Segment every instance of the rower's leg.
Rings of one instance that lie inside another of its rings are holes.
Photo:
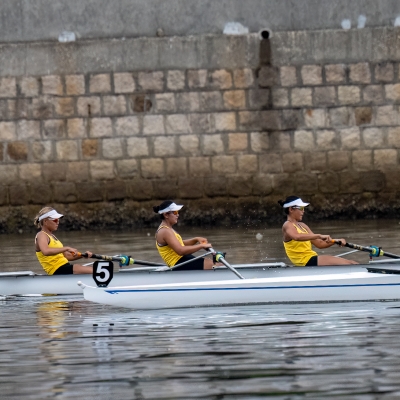
[[[93,267],[91,266],[85,266],[77,264],[74,264],[73,267],[73,274],[92,274],[93,270]]]
[[[334,256],[326,255],[320,255],[322,256],[318,256],[318,266],[323,266],[342,265],[347,265],[358,264],[358,262]]]

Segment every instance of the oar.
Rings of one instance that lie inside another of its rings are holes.
[[[370,253],[370,254],[375,257],[382,256],[390,257],[388,258],[400,259],[400,256],[395,254],[383,251],[381,248],[374,246],[361,246],[356,244],[348,243],[347,243],[343,246],[361,251],[364,251]],[[337,240],[332,240],[332,242],[337,244],[342,246],[342,242]]]
[[[92,254],[91,258],[109,261],[115,261],[125,263],[126,261],[126,256],[118,257],[120,256],[112,256],[104,255]],[[165,266],[165,264],[160,263],[137,260],[130,257],[129,258],[129,265],[135,264],[151,266],[158,267]],[[77,254],[83,257],[88,257],[87,253],[79,253]]]
[[[217,262],[221,262],[222,263],[229,269],[234,273],[241,279],[245,279],[239,272],[226,261],[223,254],[219,252],[216,252],[213,248],[209,248],[209,252],[210,251],[217,254],[216,255],[215,258]]]

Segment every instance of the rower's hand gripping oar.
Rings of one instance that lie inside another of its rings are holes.
[[[400,259],[400,256],[395,254],[386,252],[381,249],[380,247],[374,246],[361,246],[359,245],[346,242],[347,243],[343,246],[361,251],[369,252],[368,253],[373,257],[385,256],[390,258],[399,259]],[[336,240],[332,240],[332,242],[337,244],[341,246],[343,242]]]
[[[215,260],[222,263],[229,269],[234,273],[241,279],[245,279],[240,273],[225,260],[224,255],[224,254],[220,252],[217,252],[212,248],[207,249],[215,254]]]
[[[92,254],[92,258],[102,260],[119,262],[121,267],[135,264],[151,266],[157,267],[166,266],[163,264],[154,262],[150,262],[139,260],[133,259],[132,257],[124,255],[118,256],[110,256],[106,255]],[[77,253],[82,257],[88,257],[88,253]]]

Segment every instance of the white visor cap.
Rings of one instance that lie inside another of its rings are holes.
[[[64,217],[63,216],[63,215],[58,213],[56,210],[52,210],[44,214],[39,217],[39,221],[40,221],[46,218],[50,218],[55,219]]]
[[[178,211],[184,206],[182,205],[178,205],[174,203],[172,203],[166,208],[162,210],[159,210],[158,213],[161,214],[166,213],[172,211]]]
[[[283,205],[283,208],[287,208],[295,206],[301,206],[305,207],[309,205],[311,203],[306,203],[304,202],[299,198],[291,202],[287,203]]]

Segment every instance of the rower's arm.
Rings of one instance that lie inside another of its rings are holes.
[[[314,234],[305,224],[303,224],[306,228],[309,233],[305,234],[306,233],[299,233],[295,227],[290,223],[284,223],[283,228],[284,241],[288,241],[292,240],[299,241],[310,241],[314,244],[314,241],[323,242],[331,239],[329,235]],[[315,245],[317,247],[319,245]]]
[[[67,246],[65,246],[61,248],[50,248],[48,244],[49,239],[47,235],[43,233],[43,234],[39,233],[37,236],[36,241],[39,248],[43,255],[47,256],[56,255],[62,253],[68,252],[73,253],[77,253],[77,250]]]
[[[192,254],[200,250],[205,249],[212,247],[211,243],[201,243],[194,245],[182,246],[176,237],[172,230],[166,229],[162,229],[157,236],[157,240],[160,242],[164,242],[174,250],[177,254],[182,256]]]
[[[325,239],[321,238],[319,238],[312,240],[311,241],[312,244],[319,249],[329,248],[330,247],[334,244],[332,241],[332,240],[329,235],[319,235],[326,238]],[[303,223],[307,230],[311,234],[313,234],[312,230],[306,225]]]
[[[194,238],[182,240],[185,245],[186,246],[195,245],[199,243],[208,243],[208,240],[206,238],[202,237],[196,237]]]

